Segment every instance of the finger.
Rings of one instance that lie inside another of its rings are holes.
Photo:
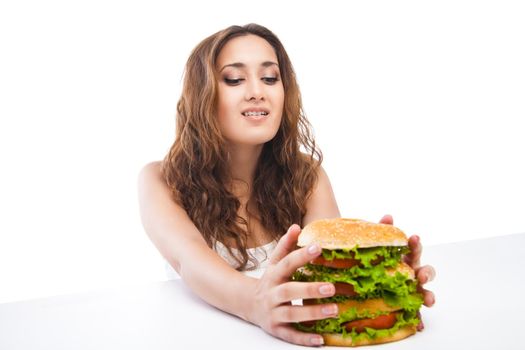
[[[285,325],[277,327],[275,334],[278,338],[282,339],[290,343],[307,346],[319,346],[324,344],[324,340],[322,336],[318,334],[312,333],[307,333],[299,331],[295,329],[290,326],[283,326]]]
[[[420,286],[419,285],[418,290],[423,296],[423,305],[427,306],[428,307],[432,307],[435,303],[435,296],[433,292],[426,289]]]
[[[333,296],[335,293],[335,288],[333,284],[324,282],[313,282],[309,283],[303,282],[289,282],[278,285],[273,291],[272,301],[274,306],[280,305],[284,303],[291,302],[292,300],[303,299],[325,298]]]
[[[304,306],[296,305],[283,305],[273,309],[272,314],[275,321],[282,323],[301,322],[306,321],[323,319],[337,316],[338,312],[338,306],[334,303],[329,304],[320,304]]]
[[[414,270],[420,267],[420,260],[422,252],[422,245],[421,245],[419,236],[415,235],[414,235],[410,237],[409,238],[408,243],[410,251],[410,253],[409,254],[405,256],[405,262],[411,266]]]
[[[420,322],[419,323],[417,326],[417,331],[422,331],[424,328],[424,324],[420,313],[418,310],[417,314],[417,318],[418,317]]]
[[[300,225],[295,224],[291,225],[286,234],[282,236],[271,255],[269,261],[270,264],[276,264],[287,255],[292,251],[296,249],[296,245],[298,237],[301,231]]]
[[[290,276],[300,267],[301,267],[321,254],[322,250],[318,244],[314,244],[295,250],[291,252],[279,261],[276,265],[276,272],[274,276],[277,281],[285,281],[289,280]]]
[[[381,224],[384,224],[393,225],[393,217],[391,215],[387,214],[385,215],[384,215],[380,221]]]
[[[428,265],[424,265],[426,266],[421,267],[416,270],[416,275],[418,280],[421,285],[423,285],[434,280],[436,274],[435,270],[432,266]]]

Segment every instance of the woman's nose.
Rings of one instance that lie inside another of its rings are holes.
[[[253,99],[257,100],[261,100],[264,99],[264,89],[262,85],[262,82],[257,80],[252,80],[247,84],[246,99],[248,101]]]

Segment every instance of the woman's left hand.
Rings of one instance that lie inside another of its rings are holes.
[[[423,285],[431,281],[435,278],[435,269],[429,265],[421,266],[420,261],[422,251],[422,247],[419,236],[415,235],[409,237],[408,242],[410,250],[409,254],[405,256],[405,262],[411,266],[414,270],[418,281],[418,290],[422,293],[424,300],[424,306],[430,307],[434,305],[435,301],[434,293],[424,288]],[[393,225],[393,218],[389,215],[385,215],[380,221],[380,223],[385,224]],[[419,331],[423,330],[424,326],[422,319],[418,326]]]

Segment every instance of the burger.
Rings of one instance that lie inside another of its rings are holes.
[[[335,303],[339,306],[337,317],[296,323],[296,328],[302,331],[321,334],[326,345],[343,346],[356,346],[376,344],[398,341],[414,334],[419,321],[418,312],[423,302],[423,297],[417,290],[414,270],[403,261],[403,256],[409,253],[407,237],[401,230],[391,225],[373,223],[356,219],[336,218],[315,221],[305,226],[298,238],[298,246],[302,247],[317,243],[322,249],[322,254],[296,271],[291,279],[296,281],[333,283],[335,287],[335,295],[328,298],[302,300],[304,305]]]

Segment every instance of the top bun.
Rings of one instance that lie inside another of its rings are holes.
[[[403,231],[391,225],[373,223],[357,219],[337,218],[333,219],[325,219],[312,222],[304,227],[298,239],[298,246],[301,247],[316,243],[323,249],[351,249],[355,247],[363,248],[381,246],[406,246],[408,242],[407,238]]]

